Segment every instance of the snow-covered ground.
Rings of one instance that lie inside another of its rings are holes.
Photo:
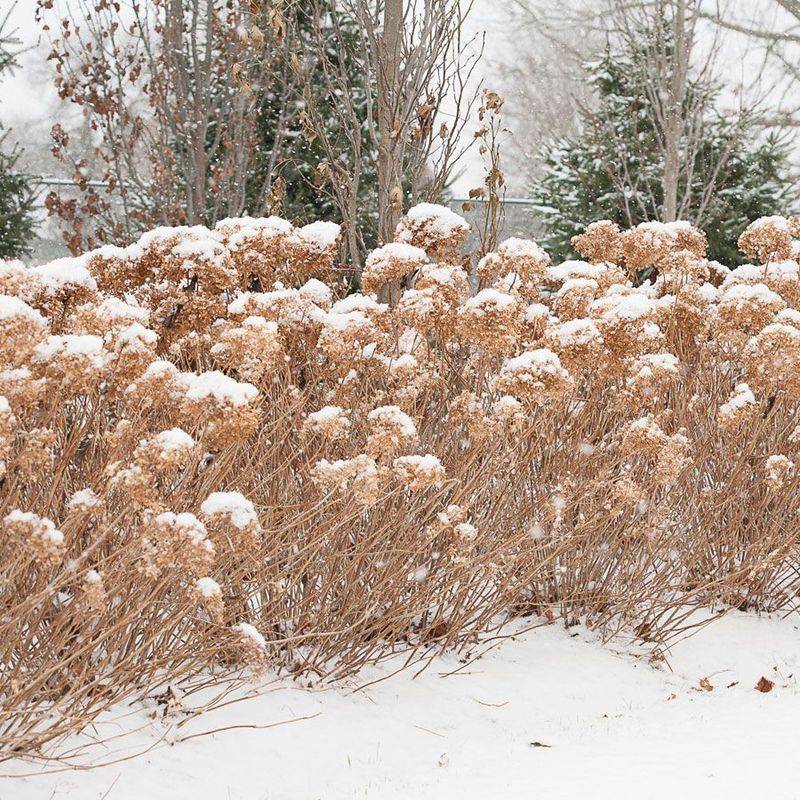
[[[800,668],[800,620],[761,618],[736,612],[675,646],[667,666],[653,667],[641,652],[619,645],[603,646],[586,630],[553,625],[522,633],[465,666],[452,656],[436,658],[418,677],[408,670],[355,692],[357,685],[389,675],[399,664],[388,663],[364,672],[348,687],[312,691],[287,684],[196,719],[180,735],[237,725],[261,725],[302,717],[310,718],[271,728],[236,728],[170,745],[162,743],[140,757],[96,769],[0,779],[1,800],[31,800],[68,798],[122,800],[305,800],[350,798],[459,800],[599,798],[800,798],[800,695],[796,677]],[[118,759],[149,746],[165,733],[162,722],[93,754],[98,763]],[[18,774],[38,769],[30,762],[4,763],[0,771]],[[753,688],[763,675],[776,683],[766,694]],[[132,729],[148,722],[143,710],[127,721]],[[704,677],[714,689],[700,689]]]

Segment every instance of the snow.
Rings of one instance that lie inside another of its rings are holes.
[[[526,310],[524,318],[526,322],[533,323],[542,319],[547,319],[550,315],[550,310],[546,305],[539,303],[531,303]]]
[[[594,301],[591,306],[592,313],[599,313],[603,320],[608,322],[633,321],[643,318],[652,313],[657,307],[653,300],[640,293],[633,293],[629,294],[609,294]]]
[[[760,302],[766,304],[785,305],[781,297],[762,283],[755,284],[735,284],[726,289],[722,295],[722,302],[734,303],[739,309],[749,302]]]
[[[548,334],[562,346],[584,346],[596,343],[602,343],[603,338],[594,321],[589,319],[573,319],[555,326],[549,330]]]
[[[86,583],[93,585],[102,583],[102,578],[100,574],[97,570],[93,569],[89,569],[85,574],[84,579]]]
[[[48,325],[47,321],[39,312],[17,297],[0,294],[0,320],[19,318],[24,319],[40,328],[44,328]]]
[[[584,627],[544,626],[499,643],[477,660],[464,662],[453,655],[437,656],[417,678],[413,668],[393,675],[402,658],[369,668],[343,685],[308,689],[286,679],[263,684],[261,694],[190,720],[172,733],[172,747],[160,738],[182,718],[151,719],[142,704],[118,711],[127,715],[104,729],[108,731],[143,729],[98,748],[92,758],[101,764],[153,748],[141,757],[86,771],[64,771],[30,777],[0,779],[0,796],[21,799],[139,800],[144,797],[168,797],[172,800],[277,800],[374,798],[382,800],[493,800],[592,798],[596,800],[703,798],[734,800],[764,796],[787,798],[797,796],[796,724],[800,710],[798,621],[732,612],[671,649],[668,666],[653,667],[640,649],[617,642],[603,647]],[[47,768],[19,760],[4,763],[3,773],[30,773]],[[763,694],[753,688],[762,675],[777,683],[771,693]],[[244,726],[186,740],[189,735],[238,725]],[[707,678],[714,690],[700,691],[700,679]],[[476,646],[472,658],[485,650]]]
[[[37,278],[45,290],[47,294],[53,294],[72,287],[80,287],[93,292],[97,290],[97,285],[86,266],[87,255],[74,258],[70,257],[59,259],[43,265],[31,268],[29,272]]]
[[[775,322],[793,326],[800,329],[800,311],[793,308],[786,308],[779,312],[778,313],[775,318]]]
[[[506,359],[501,370],[502,374],[513,374],[519,372],[531,372],[538,375],[545,374],[564,374],[559,357],[549,349],[542,348],[525,352],[514,358]]]
[[[569,280],[571,278],[586,278],[595,279],[599,277],[604,273],[608,271],[608,265],[604,263],[594,264],[588,262],[575,260],[568,260],[558,265],[548,267],[546,271],[546,275],[548,279],[554,282],[561,282]]]
[[[373,296],[359,293],[354,293],[334,303],[331,307],[331,313],[336,315],[343,314],[347,314],[355,311],[367,313],[382,313],[388,310],[388,304],[378,303]]]
[[[196,444],[193,438],[182,429],[178,427],[162,431],[154,437],[154,441],[157,445],[159,449],[164,455],[176,451],[193,448]]]
[[[778,230],[784,231],[788,231],[788,222],[785,217],[777,215],[772,215],[770,216],[763,216],[750,223],[749,229],[754,231],[769,226],[773,227]]]
[[[201,513],[209,518],[220,515],[225,515],[229,517],[232,524],[241,530],[252,524],[258,524],[258,518],[253,503],[238,492],[214,492],[208,496],[201,506]]]
[[[136,322],[147,325],[150,315],[149,310],[126,302],[114,296],[107,296],[98,304],[87,304],[81,308],[91,310],[98,318],[110,323],[115,323],[127,321]]]
[[[114,342],[121,346],[127,346],[128,349],[140,351],[145,349],[149,346],[155,345],[159,338],[157,332],[145,327],[139,323],[135,322],[118,331],[113,338]],[[106,341],[111,341],[111,336],[107,334]]]
[[[332,247],[336,242],[340,234],[340,226],[335,223],[327,221],[316,221],[297,229],[294,234],[300,241],[304,245],[319,251],[325,251]]]
[[[428,262],[428,257],[425,251],[420,248],[404,242],[390,242],[372,251],[366,258],[365,265],[368,269],[389,260],[412,263],[413,264]]]
[[[427,454],[423,455],[414,455],[402,456],[394,460],[394,466],[402,470],[406,468],[417,475],[433,479],[443,478],[445,473],[442,465],[438,457],[432,454]]]
[[[465,230],[469,230],[469,226],[465,220],[446,206],[429,203],[420,203],[410,208],[405,215],[405,220],[415,228],[423,226],[444,238],[448,238]],[[399,237],[401,242],[405,237],[405,233]]]
[[[330,287],[317,279],[311,278],[298,290],[300,296],[323,308],[330,308],[333,298],[333,293]]]
[[[242,635],[242,637],[250,641],[262,650],[266,649],[266,642],[262,634],[253,626],[247,623],[240,623],[231,627],[235,631]]]
[[[69,509],[83,510],[87,510],[100,504],[101,500],[91,488],[85,488],[80,490],[75,491],[70,498],[67,504]]]
[[[547,254],[534,240],[511,237],[502,242],[497,249],[499,253],[508,258],[527,258],[546,263],[549,259]]]
[[[59,356],[87,358],[98,370],[104,368],[108,359],[108,354],[103,348],[103,340],[100,336],[88,335],[67,334],[63,335],[51,335],[35,348],[37,358],[42,361],[49,361]]]
[[[374,425],[388,426],[396,429],[399,434],[408,437],[415,437],[417,434],[416,426],[412,418],[395,405],[386,405],[374,409],[368,413],[367,418],[369,422]]]
[[[188,379],[188,388],[186,394],[187,399],[194,400],[201,400],[212,396],[219,404],[229,404],[235,407],[247,405],[258,396],[258,390],[251,384],[243,382],[238,382],[218,370],[194,375],[190,375]]]
[[[220,585],[211,577],[203,577],[196,580],[195,587],[200,595],[205,598],[211,598],[217,596],[221,596],[222,592]]]
[[[312,423],[323,423],[330,422],[345,416],[347,412],[340,406],[329,405],[307,415],[307,420]]]
[[[461,309],[474,313],[476,316],[480,316],[487,311],[500,311],[514,306],[517,302],[516,298],[512,295],[502,292],[490,287],[482,290],[465,302]]]
[[[736,411],[749,405],[755,405],[756,401],[755,397],[749,385],[745,383],[737,384],[731,396],[728,401],[720,406],[719,413],[726,417],[734,415]]]
[[[264,218],[255,218],[246,216],[242,217],[225,218],[216,223],[215,230],[223,234],[232,233],[228,242],[229,249],[234,250],[248,243],[254,237],[267,238],[291,233],[293,229],[291,222],[276,216],[272,216]]]

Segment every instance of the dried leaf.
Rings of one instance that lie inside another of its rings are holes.
[[[714,690],[715,687],[709,681],[708,677],[702,677],[699,683],[700,688],[704,691],[710,692]]]
[[[759,691],[763,693],[767,693],[771,691],[774,687],[774,682],[763,676],[759,680],[755,687]]]

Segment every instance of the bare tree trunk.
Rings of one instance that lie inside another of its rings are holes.
[[[399,87],[398,75],[402,41],[403,11],[403,0],[385,0],[383,26],[378,64],[378,116],[379,138],[378,161],[379,223],[379,239],[384,243],[392,240],[402,206],[402,197],[398,135],[396,120]]]
[[[681,140],[684,129],[684,104],[686,97],[688,70],[688,63],[691,47],[686,28],[687,0],[674,0],[672,26],[674,52],[672,58],[668,58],[671,67],[666,88],[666,97],[664,120],[664,152],[663,193],[664,199],[663,222],[671,222],[677,220],[678,194],[678,182],[681,169]]]

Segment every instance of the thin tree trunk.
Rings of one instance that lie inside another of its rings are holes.
[[[671,222],[677,220],[677,208],[678,182],[681,164],[681,141],[683,129],[683,108],[686,97],[686,86],[688,71],[689,44],[687,40],[686,22],[687,0],[676,0],[674,7],[673,28],[673,48],[672,65],[667,86],[667,102],[664,131],[665,153],[663,180],[664,207],[663,212],[664,222]]]
[[[403,19],[403,0],[385,0],[383,28],[378,66],[378,120],[379,130],[378,175],[379,209],[379,236],[382,243],[391,241],[402,207],[402,190],[400,186],[400,171],[395,114],[398,103],[398,78]]]

